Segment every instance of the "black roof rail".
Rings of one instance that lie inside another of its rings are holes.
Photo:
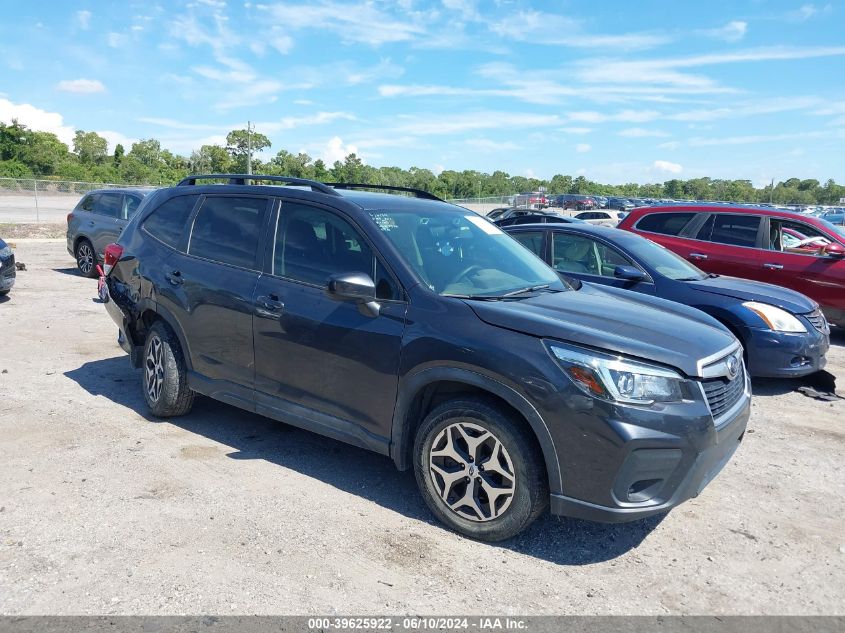
[[[357,183],[326,183],[327,186],[337,189],[378,189],[390,191],[394,191],[412,193],[416,197],[430,200],[443,201],[442,199],[426,191],[413,188],[398,186]]]
[[[330,187],[320,182],[308,179],[284,176],[253,174],[204,174],[202,175],[192,175],[185,178],[180,181],[176,186],[192,186],[197,184],[197,180],[227,179],[229,185],[245,185],[247,180],[280,182],[289,185],[310,187],[313,191],[317,191],[328,195],[339,196],[340,194]]]

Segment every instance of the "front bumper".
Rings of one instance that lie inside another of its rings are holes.
[[[810,325],[804,324],[809,330],[805,333],[796,333],[776,332],[766,329],[747,328],[742,334],[748,361],[748,371],[754,377],[785,378],[805,376],[817,372],[826,366],[826,356],[829,346],[829,335],[821,332]]]
[[[561,474],[560,482],[551,482],[550,506],[553,514],[611,523],[630,521],[665,512],[700,493],[728,462],[743,439],[751,409],[751,378],[744,372],[739,394],[727,410],[716,409],[719,416],[714,420],[709,403],[702,397],[669,404],[646,406],[623,405],[593,398],[564,387],[545,399],[538,409],[550,432]],[[691,384],[705,392],[704,382],[690,380]]]
[[[13,254],[5,259],[0,260],[0,291],[5,291],[11,289],[16,280],[16,275],[15,258]]]

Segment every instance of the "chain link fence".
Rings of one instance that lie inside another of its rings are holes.
[[[63,223],[82,195],[94,189],[119,188],[146,188],[154,185],[130,185],[114,183],[93,183],[87,182],[16,178],[0,178],[0,223]]]

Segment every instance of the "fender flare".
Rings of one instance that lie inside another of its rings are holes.
[[[185,363],[188,370],[193,370],[190,353],[186,338],[178,321],[175,317],[172,312],[160,304],[150,299],[142,299],[138,305],[138,319],[145,311],[150,311],[154,313],[166,323],[173,331],[176,335],[180,345]],[[138,353],[138,360],[143,354]],[[133,352],[133,366],[135,362]],[[143,345],[139,347],[143,348]]]
[[[543,454],[551,493],[562,491],[562,475],[559,460],[549,428],[534,406],[521,394],[511,387],[495,379],[472,370],[450,367],[438,367],[423,370],[407,377],[401,382],[393,415],[390,455],[399,470],[407,470],[411,465],[408,457],[415,437],[409,431],[411,425],[407,419],[412,404],[416,396],[427,386],[440,381],[458,382],[487,391],[505,401],[524,417],[537,439]]]

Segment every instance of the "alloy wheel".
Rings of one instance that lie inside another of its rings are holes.
[[[83,274],[88,275],[94,267],[94,255],[91,247],[86,243],[82,243],[77,250],[77,260],[79,269]]]
[[[453,512],[466,519],[479,522],[487,521],[500,517],[510,506],[515,491],[516,479],[512,460],[506,448],[495,435],[480,425],[468,422],[454,422],[439,432],[432,443],[429,455],[429,467],[431,479],[440,498]]]
[[[157,336],[151,336],[145,361],[145,373],[147,394],[152,402],[157,402],[160,398],[164,381],[164,351],[161,339]]]

